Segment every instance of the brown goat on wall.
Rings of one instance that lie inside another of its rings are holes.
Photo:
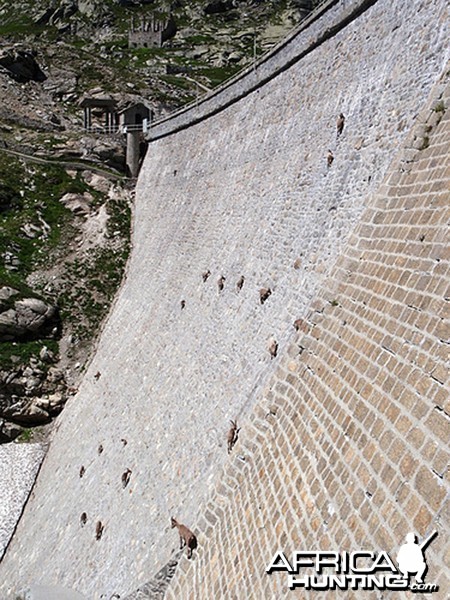
[[[268,349],[272,359],[276,357],[278,352],[278,343],[274,338],[270,338],[270,339],[268,343]]]
[[[123,489],[126,488],[130,480],[132,472],[128,467],[125,472],[122,475],[121,479],[122,483],[122,487]]]
[[[237,428],[237,422],[230,420],[231,426],[227,436],[227,442],[228,454],[230,454],[234,445],[235,445],[238,439],[238,435],[241,428]]]
[[[337,136],[339,136],[341,135],[344,128],[345,121],[345,117],[342,112],[339,116],[336,124],[337,132]]]
[[[101,521],[98,521],[96,525],[96,537],[95,535],[96,540],[100,540],[102,536],[104,528],[104,526]]]
[[[197,540],[194,534],[189,528],[182,524],[177,522],[175,518],[171,517],[171,528],[177,527],[180,538],[180,550],[185,546],[187,547],[187,557],[191,558],[192,554],[192,550],[197,547]]]
[[[263,304],[268,299],[272,292],[273,291],[269,288],[261,288],[259,292],[260,298],[260,303]]]
[[[334,160],[334,155],[332,151],[330,150],[329,149],[327,156],[327,164],[328,168],[331,167],[332,164]]]
[[[304,320],[300,318],[294,321],[293,325],[296,331],[299,331],[304,324]]]

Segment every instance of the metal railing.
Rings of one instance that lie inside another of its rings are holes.
[[[92,125],[84,128],[84,131],[91,133],[109,135],[121,134],[125,134],[131,132],[141,132],[145,133],[148,131],[150,124],[148,121],[144,120],[144,122],[140,124],[131,124],[108,126],[109,127],[103,126]]]
[[[118,133],[119,131],[119,126],[107,126],[109,127],[103,126],[91,125],[83,128],[88,133],[93,133],[109,135],[113,135]]]

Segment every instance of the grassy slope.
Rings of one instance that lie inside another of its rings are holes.
[[[175,3],[161,1],[133,8],[120,6],[112,0],[101,0],[94,18],[78,13],[66,19],[65,23],[77,23],[77,36],[67,32],[60,34],[55,26],[33,25],[33,19],[44,12],[50,1],[40,2],[37,9],[34,0],[23,0],[13,5],[5,0],[0,0],[0,35],[7,40],[37,43],[40,51],[47,55],[49,64],[69,65],[79,76],[79,92],[85,91],[95,86],[100,86],[111,92],[123,91],[127,83],[133,84],[136,92],[167,103],[174,107],[192,99],[196,92],[196,86],[181,76],[175,76],[168,80],[165,76],[165,65],[169,64],[187,68],[191,77],[210,87],[218,85],[252,60],[254,52],[254,36],[256,40],[257,55],[263,52],[261,37],[268,26],[281,23],[287,6],[286,0],[249,5],[243,4],[239,10],[232,10],[222,14],[205,15],[203,11],[207,0],[193,0]],[[153,15],[164,19],[168,15],[171,3],[179,34],[160,49],[127,49],[127,37],[131,16],[135,17],[137,23],[142,16]],[[243,57],[239,64],[217,64],[217,54],[222,51],[228,53],[236,51]],[[102,40],[95,41],[95,30],[106,25],[106,34]],[[60,39],[65,44],[58,48],[58,56],[53,55],[52,44]],[[202,55],[195,57],[195,49],[200,47],[210,49]],[[241,36],[242,30],[248,34]]]

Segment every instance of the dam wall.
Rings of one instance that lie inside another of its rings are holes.
[[[237,97],[230,87],[221,109],[219,96],[200,119],[197,107],[155,127],[138,183],[134,218],[133,247],[125,280],[79,390],[62,413],[30,500],[0,566],[0,598],[29,585],[64,585],[96,600],[133,591],[168,563],[179,542],[175,531],[170,529],[170,515],[201,531],[201,504],[214,495],[218,476],[228,459],[226,439],[230,419],[238,419],[244,439],[250,430],[247,422],[276,377],[286,377],[285,355],[294,352],[297,335],[292,323],[298,318],[307,322],[319,295],[349,240],[360,243],[352,234],[371,203],[447,61],[448,17],[445,0],[403,2],[399,0],[361,2],[330,2],[330,9],[277,50],[277,67],[259,84],[243,92],[246,83],[236,80]],[[294,494],[300,474],[289,484],[287,480],[254,489],[251,503],[272,489],[276,496],[282,487]],[[326,430],[337,415],[315,408],[317,430]],[[231,599],[253,597],[226,592],[228,583],[207,583]],[[336,136],[336,116],[342,111],[347,118],[342,136]],[[307,437],[303,443],[319,456],[316,439]],[[219,514],[215,537],[230,523]],[[276,339],[279,355],[271,357],[267,344]],[[260,465],[261,479],[272,462],[271,450],[267,451],[268,465]],[[272,294],[261,304],[260,288],[271,288]],[[181,579],[176,579],[178,592],[190,597]],[[331,167],[326,166],[328,149],[335,155]],[[325,378],[328,353],[319,363]],[[347,518],[357,522],[362,518],[348,509]],[[246,530],[248,544],[254,533],[251,523]],[[256,511],[254,504],[245,503],[244,511]],[[213,537],[211,549],[219,547],[220,538]],[[200,535],[202,549],[209,545],[205,536]],[[299,488],[309,506],[315,503]],[[340,302],[340,293],[327,300],[331,302]],[[331,30],[319,44],[317,36]],[[296,361],[291,377],[298,379]],[[242,290],[236,285],[244,275]],[[225,277],[223,291],[217,285]]]
[[[395,561],[408,532],[413,532],[419,544],[434,532],[438,535],[426,549],[426,583],[436,587],[431,597],[444,600],[450,588],[448,556],[450,492],[448,477],[450,458],[450,406],[448,369],[450,297],[450,254],[449,243],[450,189],[450,70],[434,90],[405,146],[391,167],[382,186],[372,198],[312,305],[248,420],[243,425],[234,455],[219,475],[215,493],[200,507],[196,530],[199,545],[193,560],[183,558],[165,599],[224,598],[380,598],[381,591],[368,591],[361,582],[356,592],[350,583],[339,591],[322,582],[337,571],[328,567],[319,576],[311,566],[314,556],[305,556],[296,576],[298,587],[290,589],[287,571],[266,573],[278,551],[292,564],[294,552],[386,552]],[[314,574],[318,582],[316,590],[304,581]],[[395,598],[411,598],[411,592],[396,590]],[[333,564],[331,553],[324,559]]]

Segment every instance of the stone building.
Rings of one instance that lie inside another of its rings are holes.
[[[137,26],[134,17],[132,18],[128,38],[128,44],[129,48],[144,48],[161,47],[164,42],[174,36],[176,32],[176,26],[172,16],[163,21],[153,17],[148,20],[143,16],[141,22]]]
[[[117,101],[109,95],[103,94],[102,95],[86,96],[82,98],[79,104],[84,111],[83,125],[85,130],[105,133],[109,133],[117,131]]]
[[[130,104],[119,110],[118,115],[119,126],[122,131],[128,126],[141,126],[145,129],[144,124],[152,121],[154,117],[154,111],[149,108],[143,103],[139,102],[139,103]]]
[[[86,96],[82,98],[79,104],[84,111],[83,120],[83,125],[85,130],[100,133],[108,133],[125,132],[127,127],[129,130],[142,131],[146,128],[147,124],[153,120],[154,116],[154,112],[142,102],[133,103],[129,101],[125,102],[118,100],[107,94],[96,94],[91,96]]]

